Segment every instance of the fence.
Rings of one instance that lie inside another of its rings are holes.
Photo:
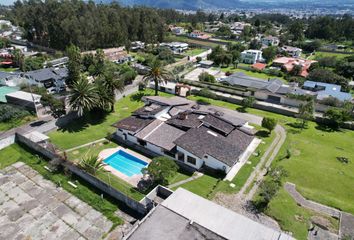
[[[48,144],[42,144],[36,143],[32,141],[24,136],[18,133],[16,133],[15,141],[19,143],[23,144],[44,157],[49,160],[54,159],[61,159],[62,161],[61,165],[68,170],[81,178],[103,192],[123,203],[130,208],[135,211],[143,215],[145,215],[151,208],[150,204],[145,204],[144,195],[140,194],[142,198],[140,201],[133,199],[130,195],[134,194],[138,195],[138,192],[132,188],[127,189],[125,190],[130,191],[129,195],[126,191],[120,191],[114,187],[114,181],[119,181],[113,179],[109,173],[103,173],[100,175],[96,172],[96,176],[89,173],[81,169],[71,162],[66,160],[61,156],[55,152],[55,146]],[[123,184],[120,181],[119,184]]]

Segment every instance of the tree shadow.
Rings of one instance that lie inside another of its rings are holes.
[[[97,111],[92,111],[85,114],[85,115],[81,117],[68,122],[65,125],[59,126],[58,131],[65,132],[73,133],[74,132],[78,132],[82,131],[91,125],[96,125],[101,124],[105,121],[108,114],[107,112]]]
[[[270,134],[269,131],[264,130],[260,130],[258,131],[257,131],[255,135],[258,137],[264,138],[269,137]]]
[[[210,102],[208,100],[202,99],[198,99],[196,100],[197,104],[202,105],[210,105]]]
[[[247,109],[243,107],[239,107],[235,109],[238,110],[236,111],[243,113],[247,113]]]
[[[321,123],[317,123],[316,129],[324,132],[342,132],[342,131],[338,126],[334,125],[330,125]]]
[[[145,96],[149,96],[151,95],[144,92],[140,92],[140,91],[130,96],[130,99],[131,101],[140,102],[143,97]]]

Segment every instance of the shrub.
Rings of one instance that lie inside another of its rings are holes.
[[[213,99],[217,99],[217,95],[209,90],[210,89],[204,88],[200,90],[197,94],[198,95],[204,97]]]
[[[264,117],[262,121],[262,127],[263,127],[269,130],[269,133],[271,133],[274,129],[277,123],[276,119],[272,118]]]
[[[198,77],[199,81],[204,82],[215,83],[215,81],[216,81],[214,76],[206,72],[201,73]]]
[[[256,100],[254,97],[250,96],[249,96],[245,98],[244,98],[241,103],[241,104],[243,108],[243,110],[245,110],[250,107],[252,107]]]
[[[177,172],[179,168],[175,161],[167,157],[162,156],[160,157],[155,157],[152,161],[148,166],[148,167],[143,169],[142,171],[145,175],[147,173],[151,179],[154,183],[159,184],[167,185],[168,183],[168,178],[175,175]]]
[[[29,114],[31,113],[26,110],[15,106],[9,105],[0,105],[0,122],[9,122],[15,120],[21,119],[25,117],[31,115]]]

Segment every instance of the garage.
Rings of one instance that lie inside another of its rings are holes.
[[[276,103],[280,103],[281,99],[280,97],[276,96],[268,95],[267,101],[269,102]]]

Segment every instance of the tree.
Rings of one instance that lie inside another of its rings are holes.
[[[349,80],[335,73],[328,69],[318,68],[316,68],[310,72],[307,78],[310,80],[320,82],[330,83],[337,84],[342,86],[342,90],[347,91],[349,90]]]
[[[335,67],[335,71],[337,74],[349,79],[353,79],[354,77],[354,61],[351,62],[347,61],[340,61],[336,63]]]
[[[89,83],[86,77],[82,76],[81,76],[79,80],[74,82],[71,89],[69,102],[70,102],[72,109],[78,111],[78,115],[81,116],[83,115],[85,111],[89,111],[96,107],[98,102],[99,96],[98,98],[97,90],[95,85]]]
[[[299,111],[297,115],[298,118],[301,119],[302,123],[301,126],[301,130],[302,128],[303,130],[307,123],[307,121],[312,120],[314,117],[315,108],[314,107],[314,102],[313,100],[299,105]]]
[[[269,132],[269,133],[273,132],[271,131],[274,130],[277,124],[277,123],[276,119],[267,117],[264,117],[262,121],[262,127],[266,128]]]
[[[68,57],[69,58],[67,66],[68,70],[68,77],[66,83],[69,87],[70,86],[75,82],[76,82],[80,79],[81,69],[81,56],[80,49],[74,45],[72,44],[68,46],[66,50]]]
[[[256,39],[254,39],[250,42],[249,47],[251,49],[256,49],[256,50],[261,48],[262,47],[262,43]]]
[[[263,48],[262,55],[266,60],[267,63],[271,62],[275,57],[277,53],[277,51],[276,47],[275,47],[271,46],[273,47],[268,47],[264,49]]]
[[[23,69],[24,65],[24,56],[22,52],[18,49],[15,49],[13,54],[14,58],[13,58],[15,66],[19,67],[21,71],[25,70]]]
[[[210,74],[207,72],[202,72],[198,77],[199,81],[204,82],[214,83],[216,81],[214,76]]]
[[[99,159],[97,155],[90,155],[82,158],[79,164],[79,166],[87,172],[91,174],[95,175],[99,172],[103,170],[103,167],[104,165],[101,159]]]
[[[353,107],[351,103],[345,103],[345,105],[341,108],[333,108],[335,107],[330,108],[324,113],[324,117],[326,117],[329,121],[328,125],[329,125],[334,128],[337,128],[342,124],[347,121],[352,120],[352,115]]]
[[[304,38],[304,25],[300,20],[296,20],[290,25],[288,30],[294,41],[302,41]]]
[[[300,65],[294,65],[290,72],[289,73],[293,76],[297,76],[301,74],[302,70],[302,66]]]
[[[250,96],[243,98],[242,102],[241,103],[243,111],[246,111],[247,108],[252,107],[256,100],[254,97]]]
[[[158,88],[159,84],[163,83],[167,83],[167,81],[170,77],[170,73],[163,68],[160,61],[156,59],[154,59],[152,63],[149,65],[149,69],[147,73],[144,75],[143,80],[143,81],[147,82],[147,86],[152,81],[154,82],[155,90],[155,96],[159,95],[158,94]]]
[[[94,57],[94,61],[93,66],[90,71],[91,75],[95,77],[100,76],[102,76],[105,70],[105,55],[102,49],[97,49]]]
[[[153,158],[152,162],[149,164],[147,168],[143,168],[142,171],[144,174],[148,174],[154,183],[158,184],[167,185],[168,183],[168,178],[175,175],[179,168],[175,161],[167,157],[161,156],[162,157],[157,157]]]

